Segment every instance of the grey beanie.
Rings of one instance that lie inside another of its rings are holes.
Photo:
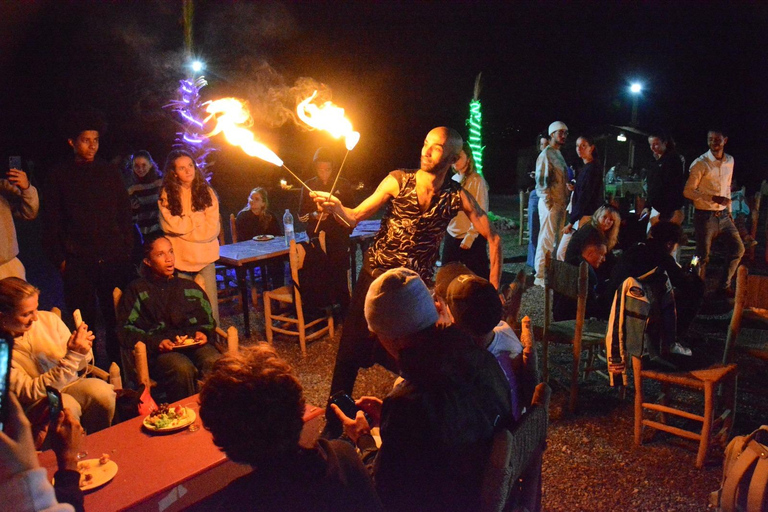
[[[376,334],[389,339],[397,339],[414,334],[436,323],[438,319],[438,314],[432,297],[427,287],[418,274],[405,268],[390,269],[374,280],[367,293],[364,309],[364,313],[370,330]]]

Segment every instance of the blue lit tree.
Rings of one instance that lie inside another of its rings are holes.
[[[178,121],[183,130],[177,133],[173,148],[187,150],[194,157],[197,164],[206,179],[210,181],[212,174],[208,168],[207,156],[216,149],[212,147],[209,137],[205,136],[204,123],[206,113],[200,95],[201,89],[207,85],[207,81],[202,76],[195,78],[181,79],[177,94],[177,98],[165,106],[172,109],[178,116]]]

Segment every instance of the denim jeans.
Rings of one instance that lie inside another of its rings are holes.
[[[535,255],[540,227],[540,223],[538,211],[538,204],[539,198],[535,188],[530,191],[528,206],[528,225],[529,239],[527,261],[527,265],[535,268]]]
[[[700,277],[705,280],[706,271],[712,242],[716,237],[723,235],[728,246],[727,265],[721,284],[721,288],[726,289],[730,287],[731,281],[737,269],[745,249],[738,231],[729,212],[725,211],[719,212],[696,209],[694,216],[694,222],[696,242],[696,253],[700,259]]]
[[[170,403],[195,394],[198,370],[203,377],[212,369],[213,365],[222,355],[213,345],[211,340],[204,345],[195,349],[184,349],[158,354],[150,364],[150,375],[158,382],[158,387],[166,393],[166,401]]]

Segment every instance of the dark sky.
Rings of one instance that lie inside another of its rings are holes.
[[[728,149],[740,164],[764,173],[767,53],[762,37],[768,29],[768,6],[759,2],[534,2],[272,2],[244,3],[200,1],[195,4],[194,49],[207,63],[208,99],[231,95],[248,99],[255,108],[255,130],[293,168],[303,170],[318,145],[329,144],[343,156],[343,145],[320,133],[308,133],[276,116],[266,91],[293,86],[301,76],[326,85],[363,137],[347,163],[350,178],[376,180],[397,166],[416,166],[423,137],[430,128],[445,123],[465,132],[464,124],[476,74],[483,71],[482,95],[487,151],[486,173],[494,189],[512,188],[517,149],[530,145],[535,134],[557,118],[567,122],[573,137],[611,124],[627,125],[632,114],[628,83],[636,78],[646,85],[638,106],[640,128],[665,127],[693,156],[704,152],[707,125],[726,126],[731,136]],[[170,113],[162,109],[185,74],[180,2],[160,0],[152,2],[50,2],[0,4],[0,110],[4,115],[0,154],[17,154],[36,161],[43,175],[46,164],[67,153],[58,128],[65,110],[85,103],[104,111],[111,126],[101,153],[108,157],[147,147],[162,162],[177,131]],[[275,169],[246,159],[227,147],[218,156],[220,174],[248,168],[251,175],[272,179]]]

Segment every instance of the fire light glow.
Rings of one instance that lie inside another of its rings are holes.
[[[209,115],[206,122],[212,118],[216,118],[216,127],[206,136],[211,137],[223,132],[226,139],[230,144],[241,147],[246,154],[256,157],[278,166],[283,166],[283,161],[271,150],[267,146],[255,140],[255,135],[245,127],[252,125],[252,119],[249,112],[242,102],[234,98],[224,98],[207,103],[206,111]]]
[[[311,128],[324,130],[329,133],[335,138],[344,137],[347,150],[352,150],[356,145],[360,138],[360,133],[353,130],[351,122],[344,115],[344,109],[333,104],[332,102],[328,101],[319,106],[310,102],[317,96],[317,91],[314,91],[312,95],[299,103],[297,107],[297,113],[299,118]]]

